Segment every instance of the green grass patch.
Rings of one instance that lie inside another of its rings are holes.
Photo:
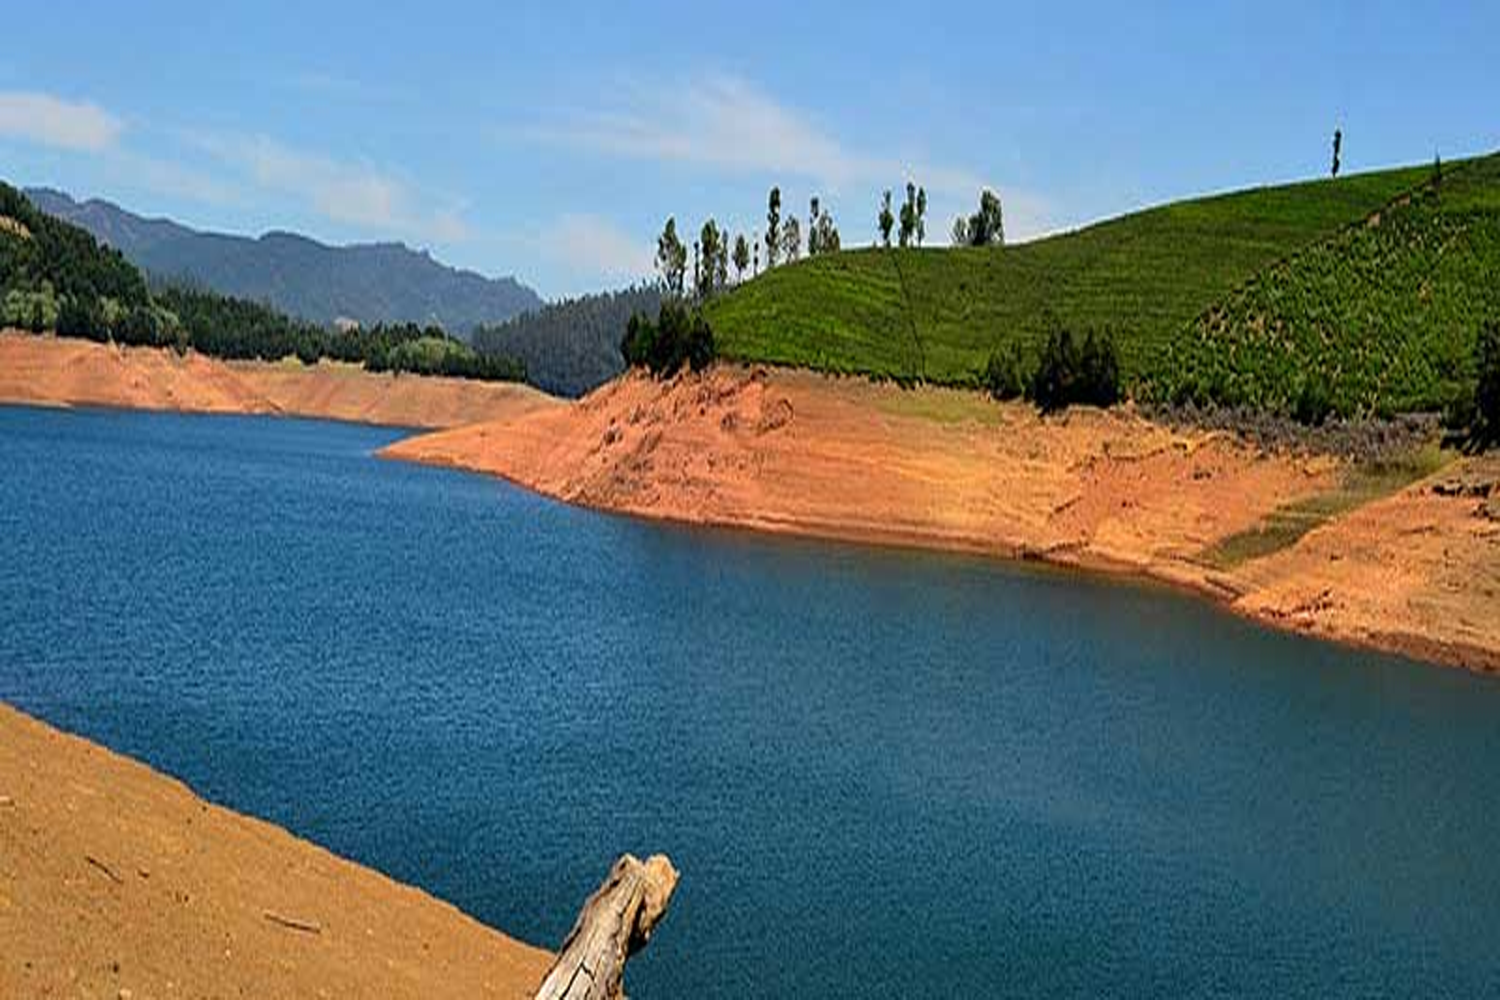
[[[1412,483],[1432,475],[1455,458],[1455,454],[1434,444],[1394,458],[1354,465],[1348,469],[1335,489],[1285,505],[1274,511],[1255,527],[1228,537],[1203,552],[1199,558],[1205,564],[1218,570],[1229,570],[1290,547],[1311,531],[1332,519],[1374,501],[1394,494]]]

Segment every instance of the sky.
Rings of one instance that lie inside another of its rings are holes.
[[[874,240],[880,192],[914,180],[929,191],[929,241],[944,242],[955,214],[972,211],[984,186],[1000,192],[1010,241],[1024,240],[1178,197],[1327,174],[1333,128],[1343,129],[1345,172],[1500,149],[1500,2],[1111,3],[736,3],[339,3],[71,2],[21,4],[7,19],[7,57],[0,61],[0,180],[50,186],[202,228],[253,234],[282,228],[336,243],[398,240],[489,276],[514,274],[551,299],[650,278],[655,237],[668,215],[692,233],[710,216],[737,232],[763,233],[768,187],[780,185],[787,210],[805,216],[813,194],[835,215],[846,247]]]

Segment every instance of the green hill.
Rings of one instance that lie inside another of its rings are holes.
[[[332,331],[287,316],[268,305],[179,285],[159,284],[153,289],[120,252],[100,243],[87,231],[39,210],[18,190],[0,181],[0,326],[122,344],[193,349],[216,358],[278,360],[294,356],[309,364],[325,358],[362,363],[371,370],[503,380],[524,380],[524,365],[500,355],[481,355],[436,327],[425,329],[410,323]]]
[[[1161,397],[1287,410],[1311,395],[1342,414],[1435,410],[1468,393],[1474,378],[1475,336],[1484,322],[1500,319],[1500,155],[1445,169],[1441,180],[1269,268],[1199,316],[1171,345],[1150,386]]]
[[[1183,384],[1169,379],[1171,365],[1204,364],[1203,354],[1187,352],[1186,341],[1214,350],[1198,331],[1199,321],[1216,304],[1230,300],[1259,273],[1301,258],[1329,241],[1346,240],[1376,214],[1427,185],[1433,168],[1422,166],[1260,189],[1175,203],[1031,243],[995,249],[862,250],[813,258],[771,271],[708,305],[721,353],[732,358],[945,383],[969,383],[993,350],[1017,341],[1033,354],[1058,324],[1079,332],[1108,331],[1115,337],[1125,382],[1150,394]],[[1484,189],[1493,160],[1471,161],[1449,168],[1452,189],[1470,175]],[[1451,189],[1444,203],[1458,208],[1459,195]],[[1274,393],[1252,398],[1275,402]]]

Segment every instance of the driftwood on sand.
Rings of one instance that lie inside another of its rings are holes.
[[[623,973],[627,959],[646,944],[654,928],[664,916],[679,875],[665,856],[657,855],[644,862],[627,853],[616,862],[601,887],[588,899],[536,995],[536,1000],[617,1000],[623,996]]]

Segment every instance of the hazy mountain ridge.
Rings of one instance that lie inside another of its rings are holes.
[[[80,226],[151,274],[170,279],[184,279],[224,294],[271,304],[284,311],[324,325],[344,316],[368,326],[380,322],[437,323],[452,333],[465,335],[478,325],[499,323],[543,304],[536,292],[512,277],[489,279],[475,272],[450,267],[401,243],[372,243],[336,247],[293,233],[273,231],[256,238],[195,230],[165,218],[144,218],[100,198],[80,202],[60,191],[38,187],[25,192],[41,210]]]

